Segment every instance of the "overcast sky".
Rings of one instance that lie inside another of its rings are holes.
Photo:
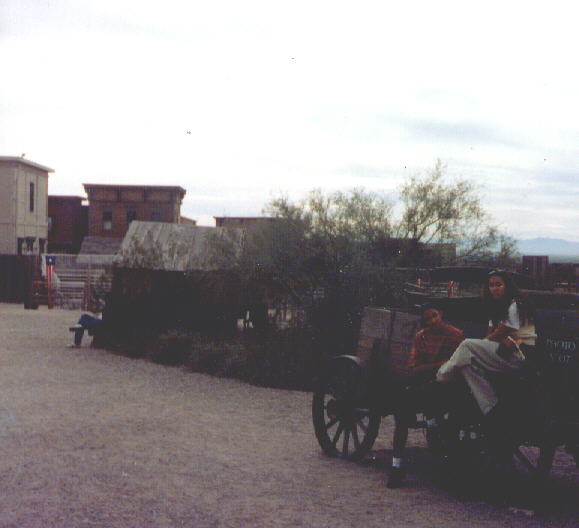
[[[367,1],[183,0],[1,0],[0,9],[3,80],[0,84],[0,155],[22,155],[56,170],[50,177],[49,194],[84,195],[82,183],[157,184],[183,186],[187,191],[181,213],[209,226],[213,216],[260,215],[264,204],[282,192],[297,200],[316,187],[329,191],[359,187],[394,195],[406,176],[423,174],[440,158],[448,167],[448,176],[468,178],[479,184],[489,212],[507,233],[519,238],[550,237],[579,241],[579,85],[577,17],[570,2]]]

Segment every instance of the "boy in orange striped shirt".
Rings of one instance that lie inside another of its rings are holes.
[[[410,372],[408,378],[404,380],[406,386],[417,386],[433,381],[440,366],[450,358],[456,348],[465,339],[462,331],[443,321],[443,311],[436,305],[426,305],[422,310],[422,322],[423,328],[415,335],[409,358],[408,365]],[[402,486],[405,475],[403,459],[408,433],[409,424],[415,420],[415,415],[419,410],[419,403],[411,401],[409,397],[404,410],[395,414],[395,429],[393,439],[393,451],[392,466],[388,482],[388,488],[397,488]],[[438,425],[435,417],[427,416],[427,435],[434,437],[434,431]],[[438,384],[432,386],[434,390],[443,390]],[[430,398],[437,394],[423,394]]]

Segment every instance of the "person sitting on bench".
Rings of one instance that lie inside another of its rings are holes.
[[[403,382],[406,389],[403,393],[402,410],[394,414],[395,422],[395,429],[393,437],[393,452],[392,465],[387,486],[391,488],[397,488],[402,486],[405,475],[404,463],[403,458],[408,435],[409,426],[416,421],[416,412],[426,411],[427,421],[427,436],[430,445],[436,443],[438,423],[434,411],[429,412],[424,408],[435,409],[433,402],[443,398],[445,390],[440,385],[432,383],[428,385],[429,390],[414,392],[411,387],[419,387],[434,381],[437,372],[441,365],[449,359],[457,347],[465,339],[462,331],[443,321],[443,313],[440,307],[434,304],[428,304],[422,307],[422,329],[415,335],[408,363],[410,374]]]
[[[102,319],[88,314],[83,314],[75,325],[70,328],[69,330],[74,333],[74,341],[70,348],[77,348],[81,347],[83,337],[85,330],[88,331],[89,335],[94,336],[102,324]]]

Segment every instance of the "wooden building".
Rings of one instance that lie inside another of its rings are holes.
[[[46,251],[46,244],[48,229],[47,203],[48,199],[48,175],[54,170],[21,157],[0,156],[0,254],[15,255],[37,255]]]
[[[89,203],[88,224],[88,235],[116,238],[123,238],[133,220],[155,222],[180,223],[181,219],[180,210],[182,201],[186,191],[182,187],[176,186],[115,185],[97,184],[87,184],[83,185],[87,194]]]
[[[82,203],[84,198],[77,196],[68,196],[48,195],[48,253],[60,253],[75,254],[79,252],[82,242],[88,231],[88,207]]]

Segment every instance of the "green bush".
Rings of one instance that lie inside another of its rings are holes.
[[[185,363],[190,355],[191,351],[193,338],[191,334],[177,330],[169,330],[164,334],[160,335],[152,344],[147,355],[154,362],[166,365],[181,365]]]
[[[150,340],[138,339],[124,339],[122,340],[117,340],[108,343],[106,348],[117,354],[132,358],[140,358],[148,356],[153,344]]]
[[[317,345],[317,341],[311,331],[304,329],[290,329],[275,331],[246,341],[246,351],[245,368],[241,378],[258,385],[280,388],[299,390],[311,390],[314,379],[318,374],[322,364],[327,354]]]
[[[215,375],[228,376],[228,371],[231,366],[236,363],[243,362],[245,355],[245,351],[242,344],[236,337],[226,338],[211,337],[200,333],[195,333],[192,339],[192,344],[190,348],[188,357],[184,364],[192,370],[198,372],[203,372]]]
[[[201,372],[213,375],[239,379],[256,385],[296,390],[311,390],[315,378],[318,374],[326,358],[335,355],[335,351],[325,350],[328,344],[321,343],[312,330],[295,328],[283,330],[273,330],[262,333],[249,332],[229,337],[218,338],[198,333],[171,330],[153,340],[125,341],[115,344],[114,351],[127,356],[137,358],[142,357],[164,365],[181,365],[195,372]]]

